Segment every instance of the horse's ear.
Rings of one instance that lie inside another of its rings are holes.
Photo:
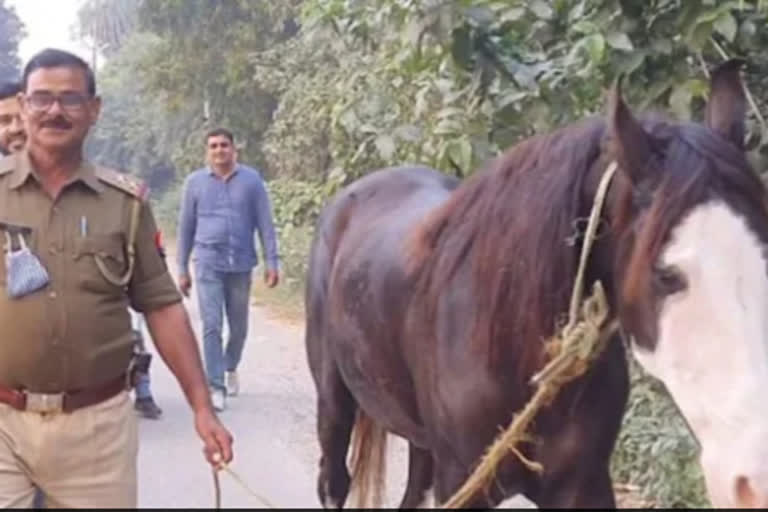
[[[741,59],[731,59],[722,63],[712,72],[710,80],[711,91],[709,100],[706,109],[706,123],[709,128],[715,131],[741,149],[744,149],[745,120],[747,103],[740,72],[741,68],[747,63]]]
[[[609,93],[607,115],[608,126],[614,146],[615,157],[619,166],[628,176],[631,182],[635,185],[647,183],[648,179],[653,177],[650,163],[652,152],[650,138],[641,125],[635,118],[621,96],[621,85],[624,75],[619,75]]]

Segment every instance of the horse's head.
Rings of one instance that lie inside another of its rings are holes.
[[[613,157],[620,168],[615,185],[617,218],[622,218],[614,273],[621,325],[632,341],[632,351],[646,370],[664,382],[701,444],[703,466],[712,502],[720,507],[768,507],[768,259],[768,215],[765,189],[748,163],[743,146],[746,105],[738,61],[728,61],[713,72],[705,124],[639,122],[621,99],[618,82],[612,93],[607,115]]]

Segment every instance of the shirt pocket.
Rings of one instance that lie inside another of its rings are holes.
[[[125,275],[128,269],[125,241],[123,233],[106,233],[77,238],[75,242],[75,253],[74,257],[80,287],[88,291],[103,292],[111,292],[118,288],[125,286],[119,282]]]

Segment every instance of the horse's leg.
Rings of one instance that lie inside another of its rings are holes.
[[[548,485],[546,490],[535,501],[538,507],[543,509],[556,508],[603,509],[616,509],[616,503],[608,466],[607,464],[601,464],[595,467],[583,467],[567,475],[561,476],[556,485]]]
[[[531,486],[525,494],[528,499],[532,501],[540,508],[579,508],[594,509],[615,508],[615,499],[609,469],[613,443],[618,431],[621,418],[620,414],[606,412],[603,418],[578,416],[574,418],[570,424],[564,426],[554,437],[550,436],[542,438],[540,456],[545,469],[545,473],[532,479]],[[586,400],[597,401],[597,397],[589,396]]]
[[[552,423],[560,426],[542,437],[537,453],[533,456],[547,468],[544,475],[532,483],[529,498],[541,508],[573,507],[578,508],[615,508],[615,499],[609,471],[611,457],[621,426],[629,390],[628,370],[624,362],[624,350],[620,339],[615,337],[606,348],[603,356],[595,365],[588,380],[581,382],[581,390],[573,393],[569,401],[566,397],[567,409],[562,403],[559,417],[553,418]]]
[[[452,457],[435,458],[435,470],[434,474],[435,482],[435,506],[440,509],[464,484],[469,475],[465,466]],[[479,491],[461,507],[463,508],[484,509],[492,508],[494,504],[486,493]]]
[[[422,508],[427,506],[426,502],[428,491],[432,486],[433,482],[433,459],[430,451],[417,447],[413,443],[409,443],[409,460],[408,479],[405,494],[399,508],[404,509]]]
[[[322,379],[318,395],[317,425],[321,451],[320,470],[318,481],[318,495],[324,508],[342,508],[346,500],[350,487],[350,477],[346,462],[347,454],[357,406],[355,401],[342,379],[335,365]]]

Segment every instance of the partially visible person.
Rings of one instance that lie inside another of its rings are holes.
[[[130,308],[132,328],[135,336],[137,367],[135,373],[136,377],[134,382],[135,390],[134,408],[140,416],[150,419],[158,419],[162,414],[162,410],[155,401],[151,389],[151,380],[149,371],[152,358],[150,353],[147,350],[145,336],[145,327],[146,323],[143,315]]]
[[[21,90],[21,85],[17,82],[4,82],[0,84],[0,154],[4,155],[8,155],[22,150],[26,141],[26,136],[21,118],[21,110],[18,95]],[[35,486],[32,508],[38,509],[43,508],[45,501],[44,495],[40,489]]]
[[[176,377],[193,412],[194,425],[209,463],[215,467],[232,460],[232,437],[213,411],[200,354],[182,298],[155,246],[156,223],[142,183],[122,173],[92,164],[83,157],[83,144],[101,109],[94,76],[87,63],[71,53],[49,49],[36,54],[25,66],[20,97],[27,142],[23,150],[0,160],[0,234],[6,241],[5,265],[0,265],[0,469],[0,508],[27,508],[33,503],[36,485],[45,493],[49,508],[137,508],[138,429],[129,396],[133,342],[128,307],[144,314],[156,348]]]
[[[21,108],[18,97],[21,87],[17,81],[0,82],[0,153],[5,155],[22,150],[26,141],[26,136],[21,118]]]
[[[258,263],[254,233],[258,231],[265,262],[264,281],[270,289],[278,284],[279,278],[277,242],[269,196],[260,172],[238,162],[233,134],[229,130],[218,128],[208,133],[205,138],[207,166],[193,172],[185,179],[179,217],[178,240],[178,283],[182,292],[188,297],[192,284],[189,266],[190,256],[194,249],[195,273],[198,299],[202,322],[205,365],[214,408],[220,411],[225,408],[227,396],[239,393],[238,369],[248,331],[249,303],[253,269]],[[229,336],[226,348],[222,347],[222,330],[223,312],[228,318]]]
[[[152,356],[148,351],[146,346],[145,331],[146,324],[144,316],[132,309],[128,309],[131,315],[132,326],[136,339],[136,368],[135,391],[134,409],[142,416],[149,419],[158,419],[162,414],[162,410],[156,403],[151,391],[151,384],[150,371]],[[155,236],[155,244],[159,254],[165,262],[166,255],[162,240],[162,233],[158,230]]]

